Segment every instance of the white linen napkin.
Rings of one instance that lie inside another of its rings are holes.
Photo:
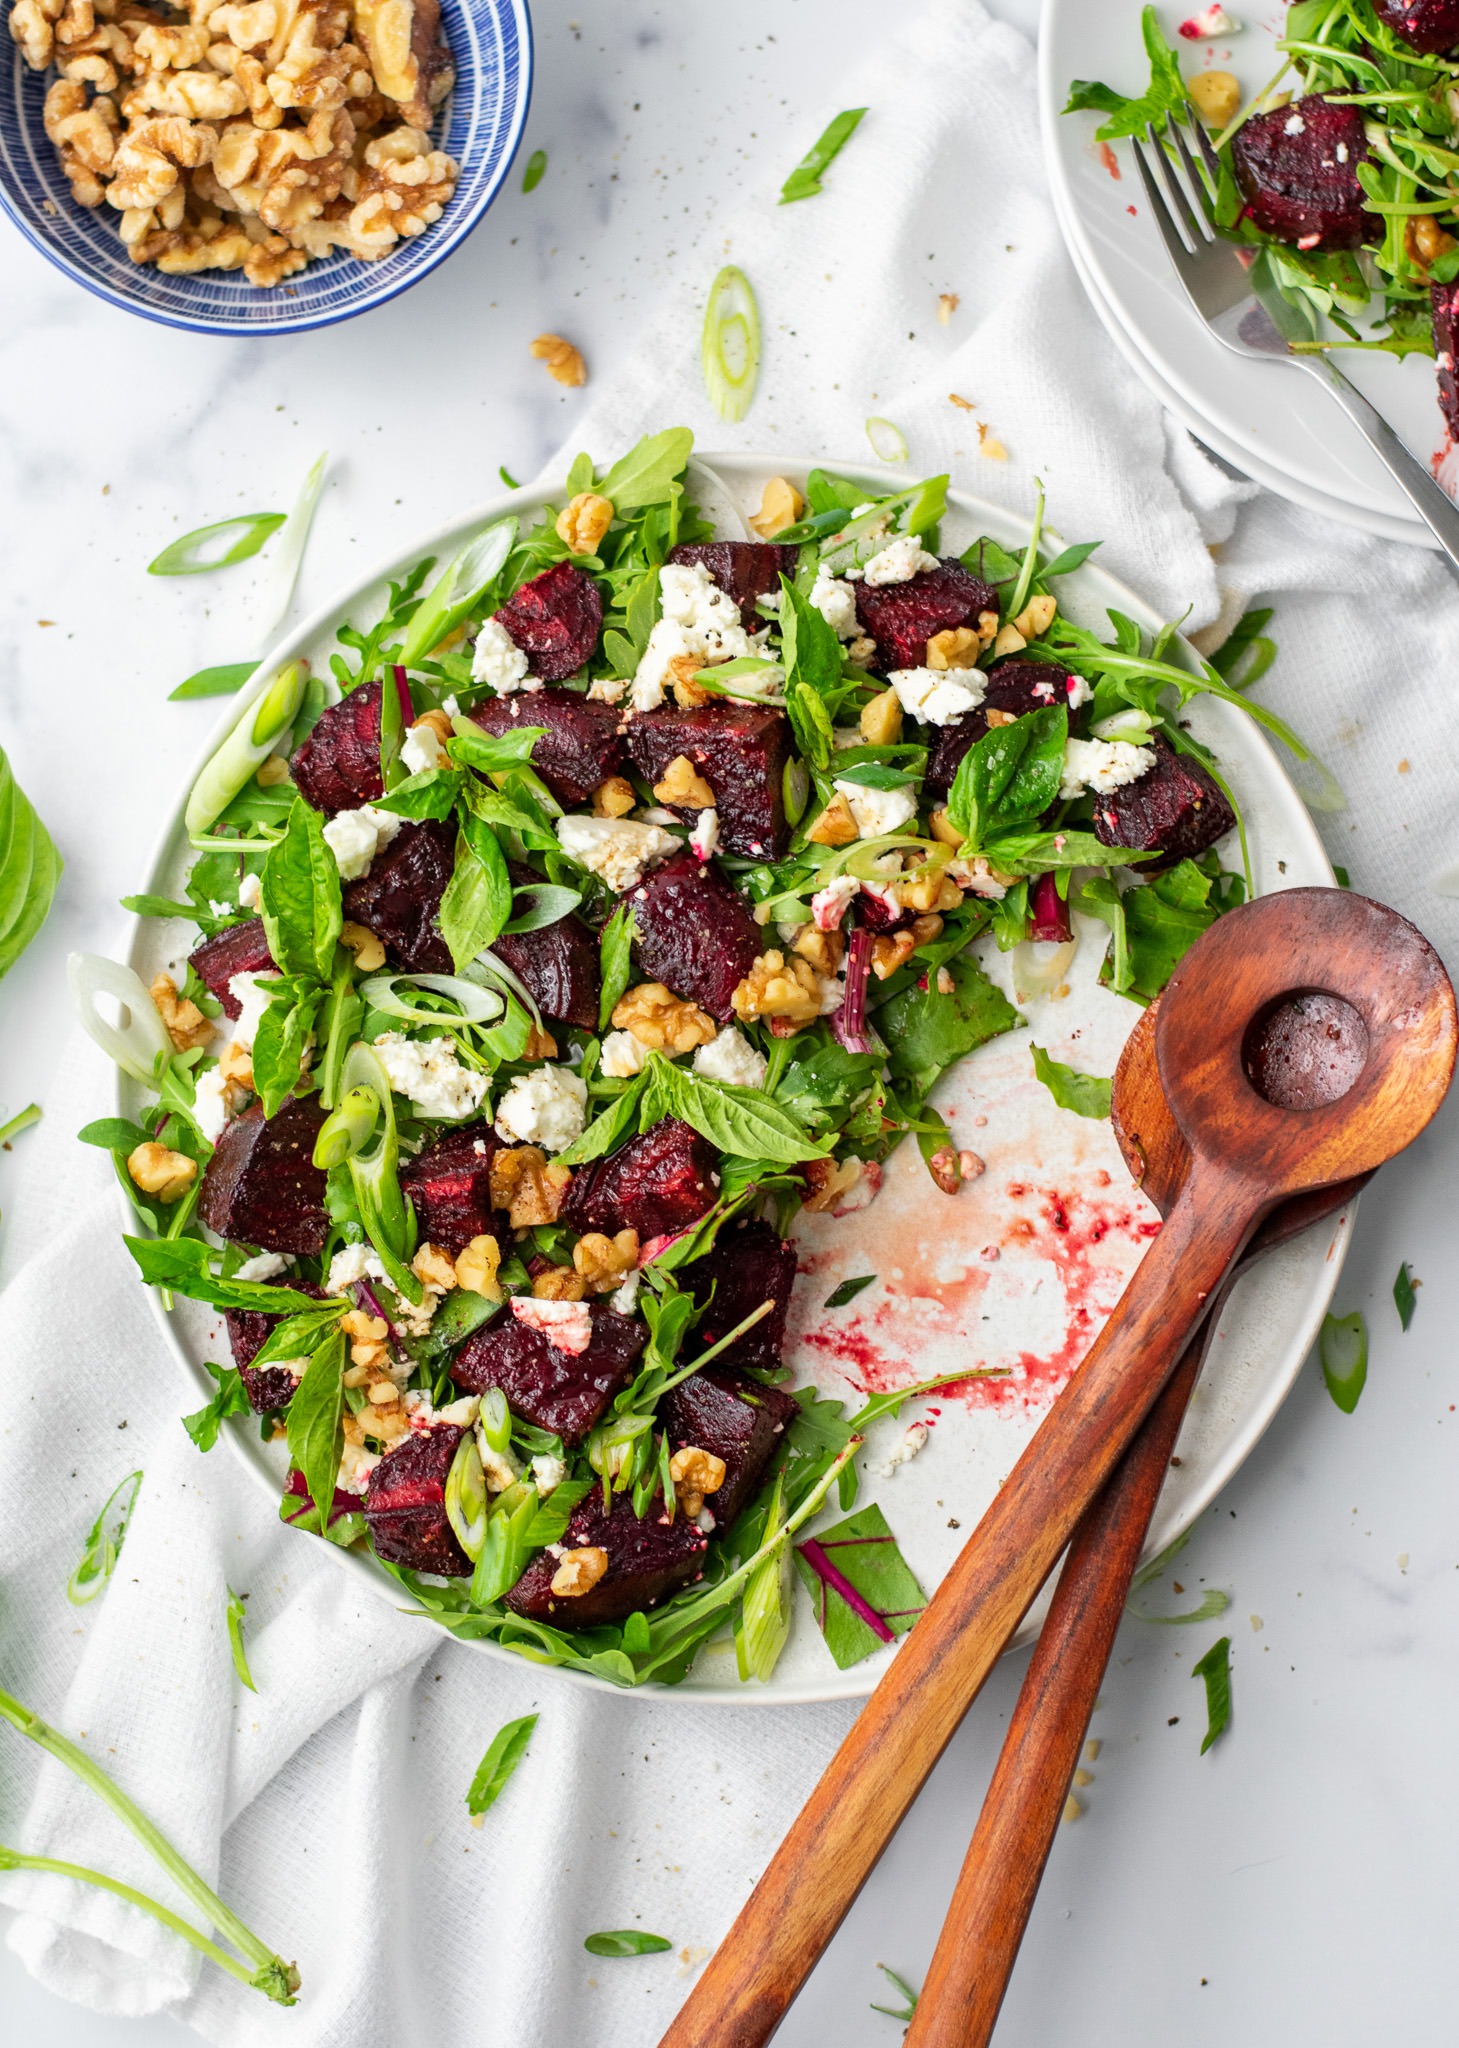
[[[0,1902],[20,1909],[10,1943],[45,1985],[112,2013],[172,2012],[215,2042],[340,2048],[477,2038],[635,2048],[656,2040],[850,1722],[852,1707],[725,1710],[588,1692],[553,1672],[477,1656],[356,1587],[324,1548],[284,1529],[224,1448],[200,1458],[177,1421],[192,1401],[160,1342],[122,1246],[107,1160],[69,1135],[108,1104],[102,1057],[78,1044],[29,1148],[27,1190],[6,1217],[0,1343],[11,1390],[0,1445],[3,1682],[99,1756],[255,1930],[301,1964],[303,2001],[287,2014],[244,1991],[133,1911],[56,1878],[0,1877]],[[1409,912],[1453,958],[1457,907],[1428,893],[1425,879],[1450,853],[1440,802],[1459,735],[1451,686],[1459,603],[1434,557],[1334,528],[1226,475],[1173,424],[1108,343],[1064,255],[1043,181],[1031,49],[971,0],[939,0],[825,101],[872,108],[815,201],[779,208],[773,182],[734,218],[707,226],[628,374],[599,398],[572,438],[605,459],[645,430],[685,420],[703,445],[865,459],[865,415],[889,416],[907,437],[912,474],[951,469],[955,483],[1027,513],[1035,473],[1049,486],[1049,519],[1069,539],[1105,537],[1100,560],[1171,615],[1205,627],[1270,594],[1282,653],[1259,695],[1292,718],[1342,779],[1351,808],[1322,820],[1329,845],[1357,885]],[[127,1833],[63,1771],[0,1728],[0,1809],[18,1846],[104,1869],[167,1899],[166,1885]],[[703,282],[723,260],[740,262],[758,291],[766,342],[758,398],[744,425],[727,429],[708,412],[697,370]],[[135,1467],[146,1473],[120,1566],[103,1597],[78,1611],[63,1596],[87,1529],[114,1483]],[[468,1825],[463,1793],[499,1724],[537,1708],[542,1713],[527,1760],[479,1832]],[[628,1968],[583,1955],[587,1932],[636,1924],[673,1937],[679,1955]],[[228,1586],[247,1592],[252,1695],[233,1676],[224,1624]],[[1006,462],[979,451],[978,421],[1007,450]],[[946,327],[936,317],[941,292],[960,300]]]

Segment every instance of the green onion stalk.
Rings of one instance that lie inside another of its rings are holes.
[[[0,1716],[85,1782],[133,1833],[178,1888],[253,1966],[252,1971],[159,1903],[116,1880],[87,1868],[0,1847],[0,1869],[47,1871],[104,1889],[149,1913],[240,1982],[280,2004],[293,2005],[300,1982],[298,1968],[268,1948],[213,1891],[128,1796],[82,1750],[8,1693],[0,1690]]]
[[[293,722],[302,704],[306,683],[305,663],[296,661],[287,665],[254,703],[246,708],[241,718],[199,776],[188,801],[184,820],[191,838],[205,833],[249,781]]]
[[[361,1220],[391,1284],[402,1298],[417,1306],[423,1300],[423,1288],[408,1263],[415,1248],[417,1227],[414,1209],[402,1191],[398,1175],[399,1142],[390,1086],[375,1048],[357,1041],[345,1056],[340,1074],[341,1098],[339,1107],[327,1118],[316,1141],[312,1163],[323,1169],[347,1163]],[[364,1150],[380,1126],[371,1151]]]

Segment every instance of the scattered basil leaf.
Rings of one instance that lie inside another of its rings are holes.
[[[168,701],[190,700],[235,694],[256,671],[258,664],[256,660],[207,668],[193,674],[169,694]]]
[[[222,1421],[231,1417],[249,1414],[251,1406],[245,1385],[237,1368],[231,1365],[221,1367],[205,1360],[205,1369],[217,1381],[217,1391],[204,1408],[182,1418],[183,1426],[199,1450],[205,1453],[211,1450],[217,1442]]]
[[[45,828],[16,781],[6,754],[0,749],[0,872],[0,977],[11,968],[42,927],[48,913],[64,866]]]
[[[87,1536],[83,1554],[67,1585],[67,1598],[74,1606],[86,1604],[100,1593],[111,1575],[120,1554],[143,1475],[139,1469],[122,1480],[108,1498]]]
[[[759,1089],[721,1084],[677,1067],[660,1054],[652,1052],[647,1072],[651,1073],[654,1106],[660,1113],[681,1118],[722,1153],[787,1165],[826,1155],[826,1146],[809,1139],[800,1125],[770,1096]]]
[[[474,1817],[484,1814],[499,1796],[524,1756],[539,1715],[532,1713],[505,1724],[492,1740],[472,1780],[466,1798],[469,1813]]]
[[[608,1029],[613,1012],[627,987],[631,972],[631,952],[634,935],[632,912],[628,902],[620,904],[603,928],[600,939],[601,989],[598,1026],[600,1033]]]
[[[326,1305],[290,1288],[261,1283],[219,1278],[213,1274],[208,1246],[196,1239],[140,1239],[124,1236],[123,1240],[139,1268],[144,1282],[169,1288],[221,1310],[253,1310],[271,1314],[312,1310],[328,1321],[348,1307],[344,1299]]]
[[[779,200],[781,205],[818,195],[822,192],[821,174],[826,170],[855,131],[867,111],[864,107],[841,111],[829,124],[802,160],[784,181]]]
[[[848,1304],[867,1287],[874,1283],[876,1276],[869,1274],[845,1280],[828,1295],[823,1305],[825,1309],[839,1308]]]
[[[169,576],[206,573],[234,565],[255,555],[285,522],[286,514],[255,514],[236,517],[195,530],[175,540],[148,564],[147,574]],[[218,551],[222,536],[231,534],[237,536],[222,552]]]
[[[236,1593],[228,1587],[229,1599],[227,1614],[227,1625],[233,1664],[241,1683],[249,1690],[256,1693],[257,1688],[251,1676],[243,1643],[243,1624],[245,1617],[245,1601],[247,1596]]]
[[[282,974],[330,979],[335,949],[342,926],[340,868],[323,836],[323,815],[297,797],[289,812],[283,838],[270,848],[263,867],[260,908],[270,953]]]
[[[1204,1678],[1206,1690],[1208,1725],[1199,1752],[1204,1755],[1230,1723],[1232,1705],[1229,1660],[1230,1638],[1222,1636],[1194,1666],[1191,1676]]]
[[[1410,1275],[1408,1265],[1406,1261],[1400,1265],[1393,1289],[1393,1297],[1403,1331],[1407,1332],[1411,1322],[1416,1304],[1415,1284]]]
[[[294,1466],[301,1471],[310,1496],[316,1505],[320,1534],[326,1533],[329,1511],[332,1506],[343,1447],[344,1372],[346,1353],[344,1332],[335,1327],[313,1353],[289,1405],[286,1424],[289,1455]]]
[[[1036,1077],[1045,1085],[1059,1106],[1087,1118],[1102,1119],[1110,1116],[1112,1084],[1110,1079],[1083,1074],[1051,1058],[1043,1048],[1036,1045],[1031,1048]]]
[[[548,160],[546,152],[540,149],[533,152],[528,161],[523,178],[522,189],[524,194],[532,192],[541,181],[547,167]]]
[[[1367,1368],[1367,1334],[1361,1311],[1356,1311],[1344,1318],[1338,1318],[1329,1313],[1324,1318],[1319,1337],[1319,1353],[1324,1379],[1334,1403],[1346,1414],[1354,1413],[1366,1380]]]
[[[600,1957],[620,1957],[662,1952],[672,1949],[673,1943],[664,1937],[635,1930],[619,1930],[592,1934],[585,1939],[584,1946],[588,1952]]]
[[[454,869],[441,900],[438,918],[440,933],[451,955],[455,971],[459,973],[499,936],[510,914],[512,895],[510,876],[495,833],[483,819],[472,813],[457,840]]]

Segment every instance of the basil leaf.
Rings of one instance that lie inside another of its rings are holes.
[[[447,750],[453,760],[487,775],[504,773],[511,768],[529,763],[537,740],[545,736],[546,727],[524,726],[497,736],[490,735],[463,719],[468,730],[457,732],[447,744]]]
[[[388,793],[374,801],[373,808],[413,819],[442,821],[450,816],[461,789],[462,777],[459,772],[440,768],[422,770],[398,783]]]
[[[845,1280],[828,1295],[823,1305],[825,1309],[838,1308],[847,1305],[867,1287],[874,1283],[876,1276],[868,1274]]]
[[[251,1677],[244,1648],[242,1628],[245,1617],[244,1597],[228,1587],[229,1601],[227,1612],[227,1625],[233,1664],[240,1681],[248,1690],[256,1692],[257,1688]]]
[[[255,555],[278,528],[285,523],[286,514],[258,514],[240,516],[197,529],[175,540],[148,564],[147,574],[165,576],[206,573],[234,565]],[[222,547],[222,536],[236,536],[226,548]]]
[[[1194,1666],[1191,1675],[1203,1678],[1206,1690],[1208,1726],[1199,1751],[1203,1756],[1230,1723],[1232,1705],[1229,1660],[1230,1638],[1224,1637],[1216,1642]]]
[[[318,1514],[320,1534],[324,1534],[335,1492],[343,1443],[344,1371],[347,1348],[343,1331],[335,1327],[314,1352],[289,1404],[287,1419],[287,1442],[291,1461],[301,1472]]]
[[[816,1623],[838,1668],[847,1669],[882,1647],[887,1635],[877,1633],[826,1575],[827,1566],[850,1586],[893,1637],[907,1632],[926,1605],[926,1597],[901,1554],[880,1507],[872,1504],[793,1550],[795,1569],[810,1595]]]
[[[541,181],[547,167],[548,160],[546,152],[539,149],[533,152],[528,161],[521,188],[524,194],[532,192]],[[503,480],[508,482],[508,488],[517,488],[509,480],[503,471]]]
[[[1367,1333],[1361,1312],[1355,1311],[1348,1317],[1338,1318],[1329,1313],[1324,1318],[1319,1337],[1319,1354],[1325,1383],[1335,1404],[1347,1415],[1354,1412],[1366,1380],[1367,1366]]]
[[[315,986],[296,1000],[271,1000],[257,1027],[252,1053],[254,1085],[262,1101],[266,1118],[274,1117],[302,1078],[305,1049],[325,993]]]
[[[494,832],[475,815],[470,815],[457,840],[454,871],[443,895],[438,915],[439,929],[458,973],[499,936],[511,911],[512,893],[507,866]]]
[[[675,495],[675,487],[684,470],[693,447],[693,433],[688,427],[677,427],[644,437],[614,465],[596,487],[598,494],[609,499],[619,514],[667,502]]]
[[[666,1111],[694,1128],[722,1153],[787,1165],[826,1156],[828,1147],[810,1140],[799,1123],[771,1097],[758,1089],[717,1083],[678,1068],[655,1052],[649,1062]]]
[[[784,204],[818,195],[822,192],[821,174],[827,169],[854,132],[867,108],[845,109],[831,121],[807,154],[786,179],[780,194],[779,203]]]
[[[603,928],[600,939],[601,985],[598,1025],[600,1034],[608,1028],[614,1010],[628,986],[631,973],[631,952],[634,936],[634,923],[630,905],[625,902],[620,904]]]
[[[544,883],[524,887],[516,892],[513,902],[517,912],[503,928],[505,934],[521,934],[543,929],[558,922],[580,906],[583,900],[582,891],[557,884]]]
[[[330,1326],[348,1304],[341,1300],[337,1307],[322,1303],[315,1305],[313,1313],[298,1312],[285,1314],[276,1324],[250,1362],[251,1369],[283,1363],[301,1366],[319,1345]]]
[[[205,1368],[217,1382],[217,1391],[204,1408],[182,1418],[183,1426],[199,1450],[205,1453],[212,1449],[217,1442],[222,1421],[231,1417],[245,1415],[250,1412],[251,1404],[240,1374],[235,1366],[220,1367],[205,1360]]]
[[[646,1066],[585,1130],[579,1139],[557,1156],[560,1164],[571,1166],[584,1164],[614,1150],[630,1133],[638,1120],[640,1105],[647,1092],[651,1078],[651,1069]]]
[[[664,1937],[636,1930],[618,1930],[592,1934],[585,1939],[584,1946],[588,1952],[600,1957],[618,1957],[662,1952],[672,1949],[673,1943]]]
[[[255,660],[239,663],[211,667],[194,673],[168,695],[168,701],[189,700],[235,694],[256,671],[258,664]]]
[[[8,758],[0,749],[0,976],[4,975],[25,950],[46,920],[64,866],[45,828],[15,780]]]
[[[521,775],[508,773],[501,789],[472,778],[464,785],[463,794],[470,813],[494,829],[515,831],[530,850],[560,854],[561,848],[549,816]]]
[[[875,1011],[876,1028],[888,1048],[891,1079],[910,1084],[919,1096],[925,1095],[942,1072],[980,1044],[1024,1024],[1018,1012],[966,952],[945,963],[955,986],[951,995],[938,994],[930,979],[926,991],[914,983]]]
[[[562,1481],[546,1499],[540,1500],[526,1526],[525,1538],[530,1547],[537,1548],[559,1541],[565,1532],[573,1510],[592,1491],[595,1482],[590,1479]]]
[[[535,1712],[505,1724],[491,1742],[473,1778],[466,1797],[468,1811],[473,1818],[483,1815],[499,1796],[525,1754],[539,1716]]]
[[[948,796],[948,815],[974,850],[981,850],[994,833],[1038,817],[1057,797],[1061,779],[1068,722],[1065,706],[1057,705],[1016,718],[1012,724],[992,728],[964,756]]]
[[[272,958],[282,973],[329,980],[342,924],[340,872],[337,861],[323,837],[323,816],[301,799],[296,799],[289,813],[283,839],[270,848],[263,867],[260,910]]]
[[[195,1239],[141,1239],[124,1236],[123,1241],[138,1266],[143,1280],[203,1301],[220,1310],[258,1311],[271,1314],[307,1311],[321,1312],[321,1304],[293,1289],[262,1283],[217,1278],[212,1271],[208,1246]],[[340,1313],[349,1305],[341,1300]]]
[[[1043,1047],[1035,1045],[1031,1048],[1036,1077],[1045,1085],[1059,1106],[1087,1118],[1096,1119],[1108,1118],[1110,1114],[1112,1083],[1110,1079],[1084,1074],[1051,1058]]]
[[[837,781],[882,790],[907,788],[907,772],[873,762],[865,762],[844,767],[839,759],[835,763]]]
[[[1400,1266],[1393,1288],[1393,1297],[1403,1330],[1406,1334],[1411,1323],[1416,1303],[1415,1284],[1410,1275],[1408,1264],[1404,1262]]]

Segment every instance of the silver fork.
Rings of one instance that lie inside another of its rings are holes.
[[[1237,246],[1216,234],[1210,219],[1212,199],[1179,125],[1167,114],[1166,134],[1187,176],[1184,182],[1154,126],[1146,134],[1169,198],[1162,193],[1139,137],[1131,137],[1137,164],[1154,216],[1178,277],[1197,315],[1223,345],[1238,355],[1297,368],[1313,376],[1344,410],[1401,488],[1433,536],[1453,572],[1459,576],[1459,509],[1423,464],[1405,446],[1388,422],[1339,370],[1329,354],[1292,354],[1289,343],[1303,336],[1299,317],[1275,289],[1259,292]],[[1198,120],[1194,132],[1213,183],[1221,166]]]

